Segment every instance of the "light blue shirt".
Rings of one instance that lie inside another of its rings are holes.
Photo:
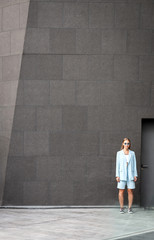
[[[129,158],[128,167],[127,164],[127,160],[125,155],[123,149],[119,151],[118,151],[116,155],[116,177],[120,177],[120,180],[126,180],[124,181],[130,180],[134,180],[135,175],[137,178],[138,176],[137,172],[137,168],[135,152],[129,149]]]

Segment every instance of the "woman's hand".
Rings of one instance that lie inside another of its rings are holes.
[[[135,175],[134,179],[135,183],[137,181],[137,177]]]
[[[117,182],[120,182],[120,177],[116,177]]]

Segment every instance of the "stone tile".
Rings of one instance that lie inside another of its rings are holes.
[[[37,181],[39,182],[33,181],[25,181],[23,184],[23,204],[30,205],[32,205],[35,201],[35,205],[45,205],[47,204],[47,200],[48,190],[46,182]]]
[[[75,54],[76,52],[76,30],[74,29],[67,29],[61,28],[57,29],[52,28],[51,30],[50,28],[50,51],[51,53],[64,54]]]
[[[125,131],[117,132],[119,133],[115,132],[111,132],[113,133],[103,131],[103,132],[100,133],[100,154],[104,156],[112,156],[114,155],[115,160],[116,158],[116,152],[120,150],[121,144],[123,140],[123,139],[126,135],[126,129]],[[112,150],[111,147],[111,142],[112,144]],[[114,165],[115,163],[117,161],[114,161]],[[115,168],[116,167],[112,168],[115,169]],[[114,166],[109,166],[112,167]],[[112,169],[111,167],[110,170]],[[115,174],[114,175],[115,177]]]
[[[137,29],[135,30],[129,30],[128,33],[128,41],[127,45],[128,53],[133,54],[149,54],[151,52],[151,48],[152,32],[149,30],[143,30]]]
[[[100,90],[100,82],[94,81],[96,82],[88,81],[83,81],[79,82],[78,80],[77,85],[77,101],[77,105],[99,105],[100,103],[100,97],[101,99]]]
[[[101,116],[102,106],[90,106],[89,104],[88,109],[88,131],[91,130],[101,130],[101,119],[102,121]],[[104,117],[105,119],[105,116]]]
[[[37,130],[41,130],[42,131],[46,130],[51,131],[61,130],[62,128],[62,111],[60,107],[53,107],[49,106],[51,107],[37,107],[37,118],[36,123],[37,121]]]
[[[152,55],[154,52],[154,33],[152,31]]]
[[[105,54],[109,53],[107,54],[122,53],[120,54],[126,53],[126,43],[127,33],[125,29],[103,29],[102,32],[102,50],[101,52]]]
[[[140,4],[138,3],[132,2],[130,3],[116,3],[115,8],[115,24],[116,28],[138,28],[139,26],[139,20],[140,8]]]
[[[154,10],[154,5],[153,1],[142,1],[141,8],[141,27],[145,29],[154,29],[154,20],[153,16]]]
[[[13,116],[14,110],[14,106],[10,106],[6,107],[2,106],[0,108],[0,132],[6,131],[7,132],[9,131],[10,132],[12,128]]]
[[[15,109],[14,115],[13,130],[19,131],[32,130],[36,130],[36,111],[34,107],[28,106],[16,106]]]
[[[57,27],[61,28],[63,25],[63,5],[62,3],[48,2],[38,2],[38,27],[42,27],[46,28],[47,27]]]
[[[49,105],[50,98],[49,96],[50,94],[49,81],[44,81],[26,80],[28,81],[24,81],[24,104],[27,105]]]
[[[101,30],[99,29],[77,29],[76,32],[76,52],[79,54],[99,54],[101,51]]]
[[[92,180],[96,181],[97,183],[98,184],[103,181],[105,182],[110,181],[110,178],[111,170],[113,167],[114,164],[114,170],[115,168],[115,164],[112,163],[115,163],[111,157],[105,157],[105,155],[101,156],[88,157],[87,160],[86,166],[87,164],[86,171],[87,171],[86,176],[87,181]],[[113,152],[112,149],[111,151]],[[103,175],[102,173],[103,171]]]
[[[6,130],[2,131],[4,130],[0,131],[0,141],[1,145],[0,143],[1,160],[1,166],[0,170],[1,178],[0,176],[1,181],[4,181],[5,175],[4,177],[4,173],[3,175],[5,168],[6,170],[6,160],[8,156],[8,152],[10,141],[10,131],[4,131]],[[1,185],[1,198],[2,200],[2,196],[3,190],[2,189],[4,185],[2,183]],[[1,114],[1,109],[0,112]],[[1,124],[1,120],[0,122]]]
[[[29,9],[27,23],[27,28],[34,28],[38,27],[38,2],[34,1],[30,1],[29,5]],[[22,19],[25,20],[25,17]],[[24,24],[24,21],[23,22]]]
[[[77,2],[95,2],[93,3],[97,2],[100,3],[98,2],[103,2],[104,3],[109,2],[113,3],[114,1],[117,2],[126,2],[131,1],[129,2],[133,1],[136,2],[134,1],[139,2],[141,1],[139,0],[77,0]],[[68,2],[68,0],[49,0],[52,2]],[[31,0],[32,2],[35,1],[33,2],[37,1],[35,2],[40,1],[42,0],[40,0]],[[74,2],[74,0],[69,0],[69,2]],[[48,0],[43,0],[46,1],[50,1]]]
[[[67,55],[63,56],[63,79],[69,79],[67,80],[78,79],[87,79],[87,69],[88,59],[86,55]]]
[[[71,205],[73,204],[73,183],[69,181],[60,181],[56,183],[52,183],[51,181],[49,188],[49,201],[51,205],[63,205],[61,204],[68,205],[66,204]]]
[[[11,50],[10,41],[10,32],[1,32],[0,35],[0,56],[5,56],[10,55]]]
[[[88,3],[77,2],[73,3],[69,2],[65,2],[67,3],[64,3],[64,21],[63,23],[65,28],[84,28],[88,27]]]
[[[137,110],[138,110],[138,106],[125,106],[118,105],[118,107],[116,107],[112,108],[112,107],[108,105],[103,105],[105,106],[88,106],[88,129],[91,130],[107,131],[111,131],[114,132],[116,128],[116,132],[126,131],[126,129],[129,133],[131,128],[132,131],[140,131],[140,127]]]
[[[87,130],[87,107],[85,106],[64,106],[62,109],[63,128],[65,130],[77,130],[82,131]]]
[[[62,78],[62,56],[58,55],[41,55],[37,54],[39,55],[24,55],[22,60],[21,75],[21,79],[32,80],[48,80],[52,79],[53,80]]]
[[[126,106],[144,106],[150,106],[150,94],[151,84],[147,82],[143,82],[139,84],[140,83],[135,83],[135,81],[132,85],[130,82],[126,82],[125,95],[125,102]]]
[[[154,91],[154,84],[152,82],[151,91],[151,106],[154,106],[154,95],[153,97]]]
[[[29,1],[21,3],[20,4],[20,28],[26,28],[27,24],[28,15],[29,9],[29,3],[30,5]]]
[[[101,104],[104,105],[109,106],[111,107],[121,105],[122,107],[125,103],[125,83],[120,81],[107,81],[105,82],[101,82]]]
[[[5,82],[0,82],[0,100],[1,106],[15,106],[16,97],[17,91],[18,81],[5,81],[7,82],[3,81]]]
[[[27,156],[35,156],[48,155],[49,153],[49,133],[44,131],[25,131],[24,134],[24,155]]]
[[[10,145],[9,150],[9,156],[23,156],[24,152],[24,139],[23,132],[19,131],[13,131],[11,135]]]
[[[2,76],[2,57],[0,57],[0,81],[3,81]]]
[[[53,155],[61,156],[66,155],[71,155],[75,156],[82,155],[93,155],[98,154],[99,148],[99,138],[97,133],[81,133],[68,132],[64,133],[51,133],[50,136],[50,154]]]
[[[82,184],[83,183],[87,175],[87,162],[89,159],[90,158],[94,158],[94,156],[85,156],[87,155],[81,156],[82,155],[78,156],[73,156],[73,159],[72,156],[61,156],[61,166],[60,164],[61,170],[61,180],[65,181],[69,181],[73,183],[74,186],[74,182],[78,181]]]
[[[23,52],[24,43],[25,35],[25,29],[19,29],[21,30],[17,30],[11,31],[11,55],[20,54],[24,53]]]
[[[28,2],[30,1],[28,0],[19,0],[19,3]]]
[[[114,79],[118,81],[138,81],[139,79],[138,73],[139,71],[139,61],[137,56],[123,55],[115,55],[114,58]]]
[[[113,3],[103,3],[99,2],[101,3],[89,3],[89,27],[92,28],[112,28],[114,25],[114,7]]]
[[[23,183],[18,181],[7,181],[6,179],[6,184],[4,190],[4,197],[3,204],[5,205],[9,205],[11,201],[12,206],[13,205],[19,205],[23,204]],[[12,235],[13,237],[13,234],[9,234]],[[19,197],[16,197],[17,196]],[[8,239],[8,236],[7,237]]]
[[[31,158],[27,157],[9,157],[8,162],[7,169],[7,173],[6,177],[7,181],[14,182],[16,182],[18,180],[19,182],[24,181],[32,181],[36,179],[36,159]]]
[[[18,87],[16,97],[16,105],[24,105],[24,81],[19,80],[18,83]]]
[[[126,134],[128,136],[133,136],[130,138],[135,138],[135,134],[140,132],[140,119],[138,117],[138,106],[126,106],[126,104],[123,113],[124,111],[124,113],[120,119],[122,119],[119,121],[122,121],[123,118],[123,121],[121,125],[122,125],[122,129],[127,131]]]
[[[76,200],[79,206],[80,204],[85,205],[86,205],[87,202],[87,205],[92,205],[93,202],[94,204],[95,205],[99,205],[98,200],[99,202],[98,198],[97,181],[93,179],[94,180],[90,180],[90,179],[86,181],[85,181],[82,183],[78,182],[74,183],[74,189],[75,187],[74,194],[74,202],[76,198]],[[83,196],[85,197],[82,197]]]
[[[27,2],[31,0],[1,0],[0,3],[0,7],[4,7],[16,4],[24,2]]]
[[[2,30],[2,8],[0,8],[0,33]]]
[[[3,81],[14,81],[19,79],[21,63],[21,55],[14,55],[12,56],[7,56],[3,57],[2,64]]]
[[[11,5],[3,8],[3,31],[6,31],[15,29],[19,29],[19,4],[14,4],[16,5]]]
[[[24,53],[32,53],[30,54],[37,53],[49,53],[49,39],[50,33],[49,29],[30,28],[28,28],[26,32],[24,48]]]
[[[1,0],[0,3],[0,7],[5,7],[9,5],[10,5],[11,0]]]
[[[108,81],[113,80],[113,56],[111,55],[89,55],[88,58],[88,79],[91,80],[96,81],[94,80]]]
[[[140,80],[145,82],[150,81],[148,82],[153,81],[154,77],[154,56],[140,56],[139,59],[139,78]]]
[[[75,103],[75,82],[73,81],[50,81],[50,104],[53,105],[74,105]]]
[[[39,181],[44,181],[51,182],[55,183],[60,181],[62,178],[62,158],[64,157],[54,156],[43,156],[41,157],[37,157],[37,173],[36,180]]]

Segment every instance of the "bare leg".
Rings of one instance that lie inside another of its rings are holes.
[[[128,194],[128,198],[129,206],[127,207],[131,208],[133,201],[133,189],[127,189]]]
[[[119,199],[120,207],[123,208],[124,204],[124,190],[126,189],[119,189]]]

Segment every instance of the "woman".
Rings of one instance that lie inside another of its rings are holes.
[[[116,157],[116,175],[117,187],[119,190],[119,197],[120,209],[120,213],[124,213],[124,193],[126,184],[127,182],[128,200],[129,204],[128,209],[128,213],[133,213],[131,206],[132,206],[133,198],[133,189],[135,189],[135,183],[137,180],[138,175],[137,172],[137,168],[135,152],[131,150],[130,151],[131,143],[131,142],[129,138],[124,138],[121,146],[121,150],[117,152]]]

